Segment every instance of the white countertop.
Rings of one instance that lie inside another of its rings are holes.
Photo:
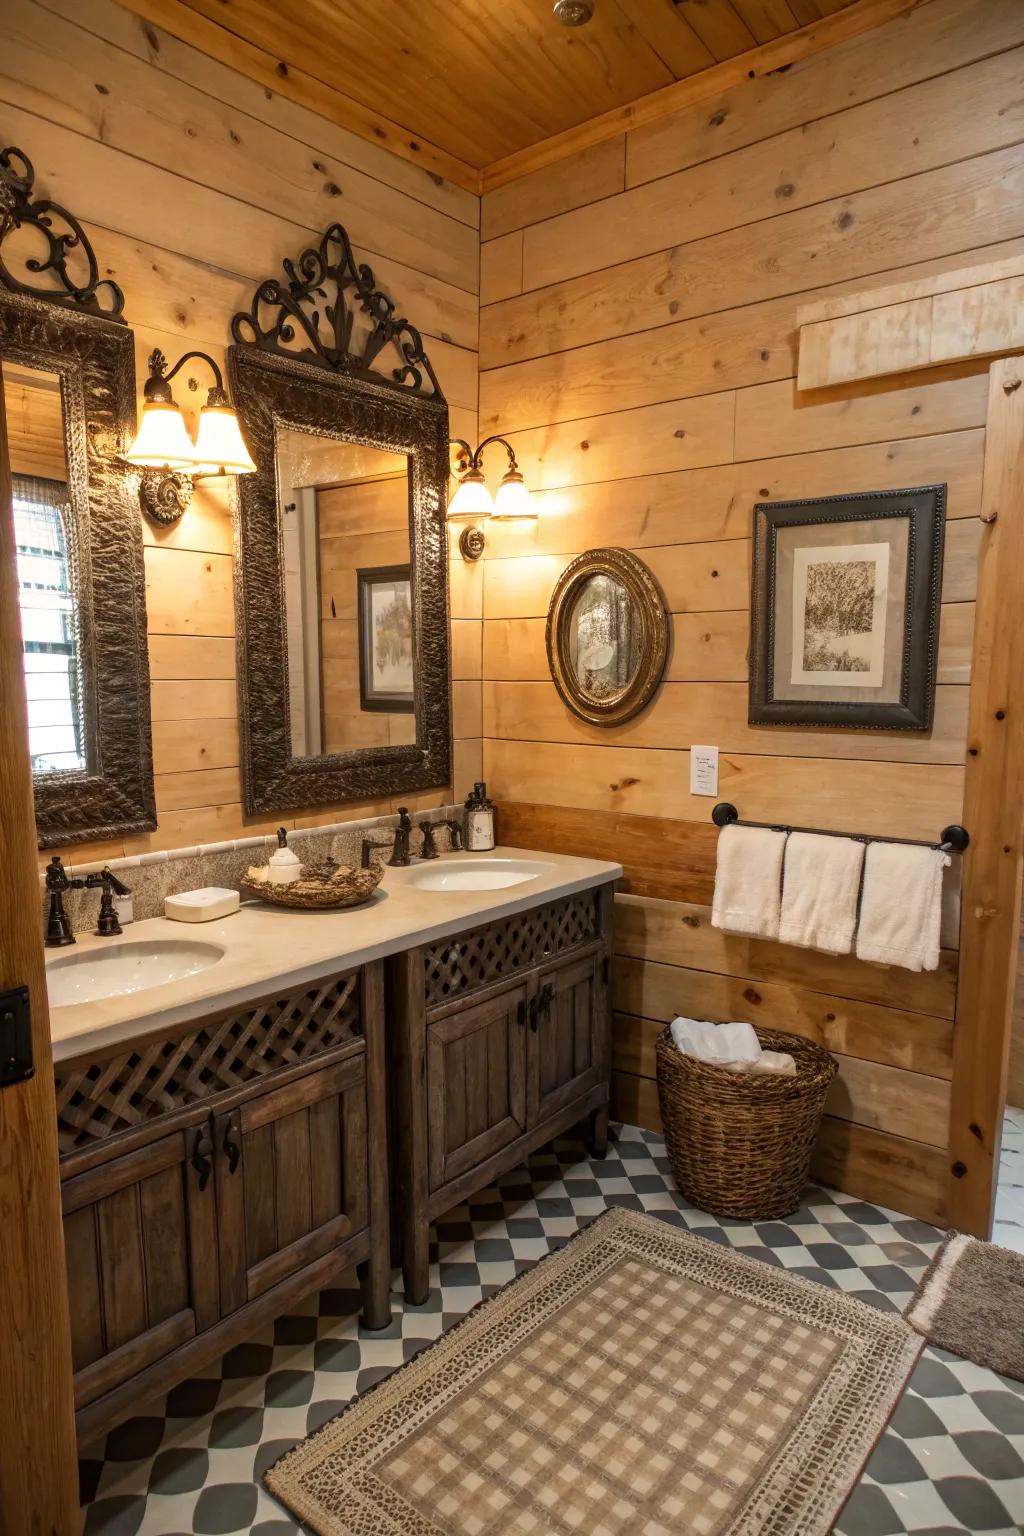
[[[77,953],[107,949],[113,945],[171,939],[217,945],[225,951],[222,959],[196,974],[124,995],[49,1009],[55,1063],[138,1035],[167,1029],[221,1008],[245,1004],[277,988],[286,989],[316,981],[335,972],[396,953],[608,882],[622,875],[619,864],[537,851],[498,847],[489,857],[542,859],[550,868],[521,884],[497,891],[440,891],[419,889],[409,881],[412,870],[424,867],[417,861],[408,869],[388,868],[373,898],[363,906],[332,912],[302,913],[247,900],[237,913],[217,921],[191,924],[156,918],[126,925],[122,938],[104,939],[92,934],[78,937]],[[47,952],[47,965],[77,951],[64,948]],[[440,869],[447,858],[472,859],[474,855],[443,855],[431,868]]]

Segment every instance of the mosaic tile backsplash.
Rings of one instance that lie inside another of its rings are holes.
[[[264,835],[112,860],[75,864],[71,853],[63,862],[69,877],[82,876],[109,866],[129,888],[132,894],[134,921],[163,916],[164,897],[184,891],[213,886],[236,888],[250,865],[265,863],[277,846],[276,834]],[[332,857],[340,863],[358,867],[363,837],[386,839],[399,822],[397,813],[380,817],[336,823],[318,828],[289,830],[288,843],[301,861],[306,862]],[[95,888],[66,891],[63,904],[76,933],[88,932],[95,928],[101,893]],[[463,807],[446,806],[415,814],[410,849],[416,855],[422,841],[419,825],[426,820],[440,825],[450,818],[462,821]],[[42,872],[40,880],[42,918],[45,922],[48,901]],[[448,850],[447,833],[439,833],[436,844],[441,852]]]

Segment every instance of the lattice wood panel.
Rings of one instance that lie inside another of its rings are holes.
[[[60,1151],[65,1154],[174,1110],[183,1108],[281,1069],[297,1065],[348,1041],[361,1031],[359,975],[358,971],[234,1014],[216,1024],[204,1025],[175,1039],[143,1042],[124,1054],[102,1062],[55,1069]]]
[[[426,1006],[430,1009],[579,946],[598,937],[594,892],[588,892],[528,911],[425,947]]]

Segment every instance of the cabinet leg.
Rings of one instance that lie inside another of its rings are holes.
[[[592,1111],[591,1116],[590,1140],[592,1153],[595,1157],[603,1158],[607,1155],[609,1136],[609,1106],[605,1104]]]
[[[422,1305],[429,1297],[429,1222],[413,1219],[406,1222],[404,1237],[404,1256],[403,1269],[405,1298],[411,1305]]]
[[[375,1253],[366,1264],[359,1267],[363,1303],[362,1314],[363,1325],[369,1330],[376,1331],[389,1327],[392,1321],[392,1311],[390,1301],[390,1267],[387,1253]]]

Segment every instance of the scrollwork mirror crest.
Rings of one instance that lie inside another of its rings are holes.
[[[33,167],[25,152],[10,146],[0,151],[0,352],[10,424],[14,396],[34,432],[8,432],[14,495],[37,833],[43,847],[143,833],[155,828],[142,528],[119,456],[135,428],[134,338],[123,317],[124,297],[115,283],[99,277],[99,264],[83,226],[66,208],[35,193]],[[34,429],[37,420],[47,424],[42,441]]]
[[[320,365],[344,375],[373,382],[394,384],[415,394],[429,393],[432,398],[443,401],[442,391],[424,348],[419,331],[396,313],[394,301],[378,287],[371,267],[356,261],[346,229],[336,222],[327,228],[316,247],[307,248],[295,262],[287,258],[283,263],[286,281],[271,277],[258,286],[249,311],[237,313],[232,322],[233,340],[279,356]],[[386,347],[396,347],[400,359],[389,375],[380,365]],[[355,322],[361,313],[368,321],[359,339]],[[424,391],[424,374],[432,387]],[[291,345],[301,339],[306,346]]]
[[[645,564],[629,551],[613,548],[587,550],[570,563],[556,583],[550,602],[545,634],[549,666],[555,686],[564,703],[577,716],[593,725],[616,726],[630,719],[647,705],[661,680],[667,658],[669,623],[665,603],[657,582]]]
[[[239,483],[236,528],[236,607],[244,803],[249,814],[294,810],[446,786],[451,778],[446,508],[449,412],[421,336],[355,256],[345,228],[333,223],[318,242],[257,287],[249,309],[234,316],[228,361],[230,386],[257,470]]]

